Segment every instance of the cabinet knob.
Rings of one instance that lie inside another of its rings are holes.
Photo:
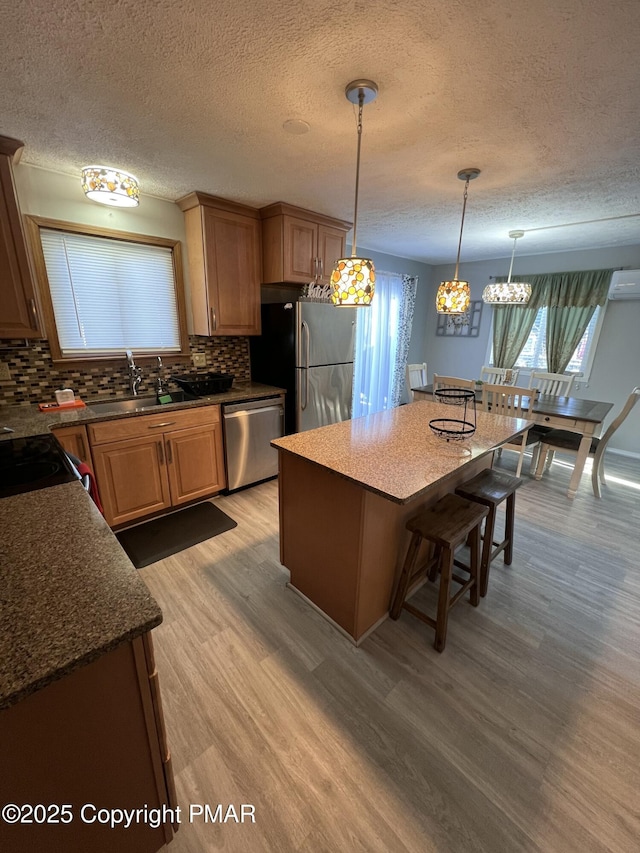
[[[216,311],[215,307],[212,306],[210,310],[211,314],[211,331],[215,331],[217,327],[217,322]]]

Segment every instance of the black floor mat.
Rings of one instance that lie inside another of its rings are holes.
[[[237,526],[236,522],[221,510],[209,502],[204,502],[116,533],[116,537],[136,568],[142,568]]]

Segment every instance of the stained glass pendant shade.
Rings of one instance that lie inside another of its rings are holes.
[[[454,278],[440,283],[436,297],[436,307],[437,313],[450,314],[464,314],[469,310],[471,295],[469,283],[458,279],[461,245],[465,216],[469,182],[479,176],[481,170],[474,168],[470,168],[459,171],[457,178],[465,181],[462,216]]]
[[[507,282],[500,282],[488,285],[484,288],[482,296],[483,302],[491,304],[512,305],[524,305],[528,303],[532,293],[532,289],[530,283],[520,282],[512,282],[511,277],[515,253],[516,241],[523,236],[525,232],[521,230],[509,232],[509,237],[514,240],[510,266],[508,276]]]
[[[118,169],[104,166],[93,165],[82,168],[82,187],[87,197],[94,201],[112,206],[133,207],[139,205],[139,189],[137,177]]]
[[[357,130],[358,134],[352,248],[351,257],[338,259],[331,275],[332,301],[335,306],[362,306],[370,305],[375,291],[375,269],[372,259],[360,257],[357,252],[357,225],[360,159],[363,105],[374,100],[377,95],[377,85],[371,80],[357,80],[348,84],[345,90],[345,95],[350,102],[358,105],[358,119]]]

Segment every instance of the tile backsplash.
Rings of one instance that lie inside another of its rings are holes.
[[[0,342],[0,404],[26,404],[53,401],[55,390],[62,388],[72,388],[75,394],[85,400],[101,397],[125,397],[130,395],[127,366],[124,353],[121,364],[109,363],[77,369],[66,369],[53,364],[47,340],[31,341],[26,346],[24,340]],[[249,340],[245,337],[209,337],[189,336],[190,353],[204,353],[207,366],[198,368],[198,372],[210,371],[232,373],[237,381],[250,380]],[[193,373],[196,369],[191,362],[172,361],[169,355],[163,358],[163,379],[167,380],[173,374]],[[154,393],[158,372],[155,366],[142,365],[142,382],[139,393]],[[178,386],[169,382],[170,389]],[[5,378],[8,370],[9,378]]]

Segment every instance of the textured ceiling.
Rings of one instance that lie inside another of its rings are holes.
[[[500,0],[308,0],[31,0],[27,3],[2,3],[0,15],[0,133],[25,141],[24,162],[76,176],[87,163],[114,164],[137,175],[144,193],[172,200],[196,189],[259,207],[279,200],[352,220],[356,141],[355,112],[343,94],[347,82],[364,76],[378,82],[379,97],[364,110],[358,244],[362,247],[434,263],[455,261],[464,187],[455,175],[463,168],[478,167],[483,173],[470,186],[462,253],[463,262],[510,255],[509,229],[535,229],[518,243],[519,255],[640,243],[640,5],[637,0],[536,0],[516,4]],[[296,136],[282,129],[287,120],[306,120],[310,132]],[[560,228],[549,226],[603,219],[610,221]]]

